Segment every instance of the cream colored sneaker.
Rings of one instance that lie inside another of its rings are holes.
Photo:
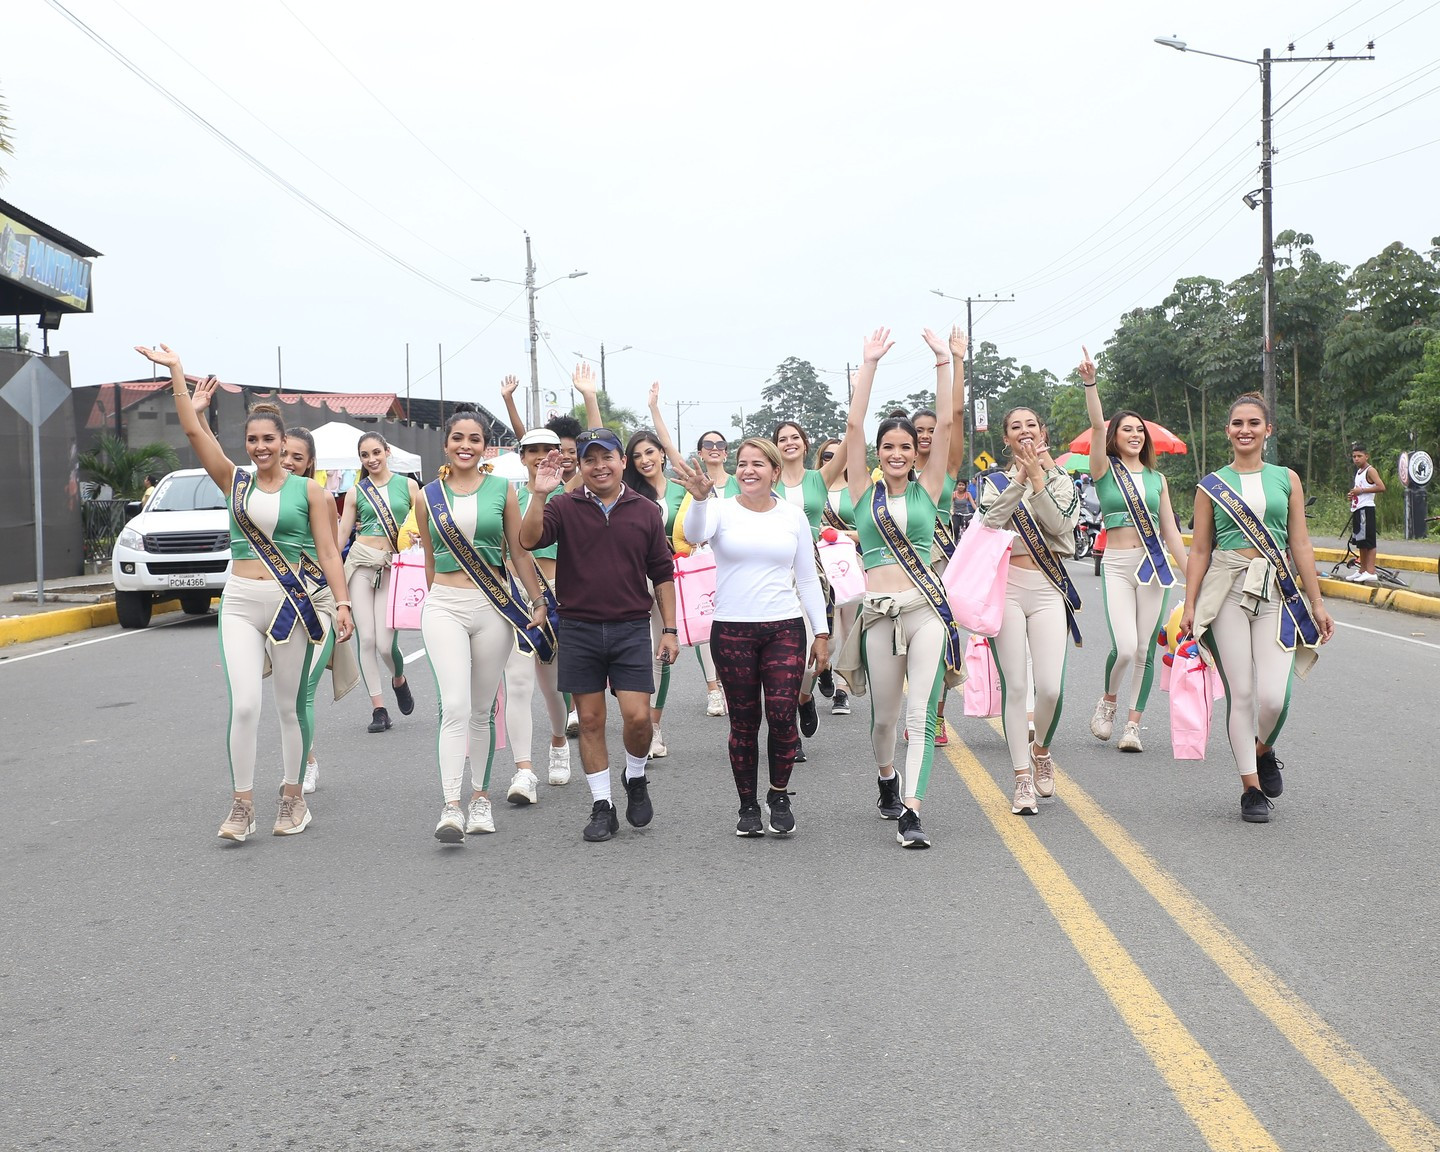
[[[717,688],[707,693],[707,716],[714,717],[724,716],[726,712],[726,705],[723,690]]]
[[[1038,814],[1038,805],[1032,775],[1027,772],[1015,775],[1015,789],[1012,804],[1012,813],[1019,815],[1027,814],[1032,815]]]
[[[1033,785],[1035,793],[1042,798],[1049,798],[1054,796],[1054,765],[1053,756],[1048,752],[1042,755],[1036,754],[1033,743],[1030,749],[1030,759],[1033,775]]]
[[[496,829],[493,817],[491,802],[487,797],[477,796],[470,802],[464,833],[468,835],[483,833],[494,833]]]
[[[526,769],[519,769],[514,775],[507,793],[507,801],[513,805],[524,806],[535,804],[538,800],[537,790],[538,778],[533,771]]]
[[[245,842],[248,835],[254,834],[256,830],[253,802],[236,797],[233,802],[230,813],[220,827],[218,837],[241,843]]]
[[[311,821],[311,815],[303,796],[287,796],[282,794],[273,831],[275,836],[299,834],[304,831]]]
[[[653,729],[652,743],[647,756],[651,759],[656,759],[668,756],[668,749],[664,742],[661,730],[658,726]]]
[[[306,765],[304,782],[302,788],[303,794],[312,794],[318,789],[318,762],[312,759]]]
[[[1132,721],[1127,721],[1118,744],[1119,751],[1136,753],[1143,752],[1143,747],[1140,736],[1140,726],[1138,722]]]
[[[548,784],[557,786],[564,785],[569,782],[571,774],[571,760],[570,749],[568,744],[558,748],[552,746],[549,751]]]
[[[1104,700],[1103,695],[1096,707],[1090,723],[1090,730],[1097,739],[1108,742],[1113,733],[1113,724],[1117,709],[1117,702]]]

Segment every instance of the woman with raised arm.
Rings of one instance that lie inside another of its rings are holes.
[[[338,536],[342,546],[359,524],[357,535],[345,560],[349,596],[355,607],[361,674],[373,709],[368,731],[376,734],[392,727],[384,702],[381,664],[387,670],[400,712],[409,716],[414,710],[414,698],[405,675],[398,635],[387,623],[392,560],[399,549],[399,529],[419,500],[419,485],[409,477],[393,475],[389,467],[391,448],[379,431],[364,432],[356,446],[362,468],[354,486],[345,495]]]
[[[254,471],[236,466],[203,424],[192,401],[180,356],[162,343],[157,350],[138,346],[136,350],[157,365],[169,368],[178,418],[202,466],[229,500],[232,569],[220,604],[219,625],[222,662],[228,688],[230,708],[228,747],[233,791],[231,811],[219,829],[219,837],[243,843],[255,830],[253,787],[263,667],[267,654],[272,666],[285,772],[274,835],[302,833],[312,819],[302,791],[306,742],[300,721],[316,647],[326,642],[327,628],[300,575],[302,549],[313,540],[321,570],[332,588],[344,588],[343,570],[334,533],[333,499],[316,482],[288,473],[282,465],[285,431],[279,410],[266,404],[252,408],[245,425],[245,446]],[[337,601],[334,634],[343,641],[353,629],[349,601]]]
[[[910,850],[931,846],[919,817],[933,762],[936,706],[947,684],[960,683],[964,652],[943,586],[930,565],[938,502],[943,489],[953,419],[951,355],[944,341],[927,329],[922,334],[935,359],[938,414],[929,463],[912,479],[919,458],[917,430],[906,416],[882,419],[875,441],[882,477],[871,484],[866,458],[864,422],[878,362],[893,345],[888,329],[877,329],[864,344],[863,362],[855,378],[845,437],[849,488],[856,515],[867,588],[856,624],[837,668],[858,695],[873,690],[871,741],[878,773],[878,806],[882,819],[897,819],[897,843]],[[896,770],[895,752],[902,715],[910,732],[924,734],[908,744],[903,780]]]
[[[1118,411],[1106,421],[1097,386],[1097,366],[1082,345],[1083,359],[1077,370],[1083,384],[1090,423],[1090,468],[1107,537],[1103,561],[1102,595],[1111,642],[1102,695],[1089,724],[1093,735],[1104,742],[1110,740],[1118,707],[1118,695],[1132,669],[1136,671],[1131,707],[1117,746],[1121,752],[1141,753],[1140,724],[1153,683],[1157,627],[1165,612],[1169,589],[1183,573],[1188,556],[1173,512],[1165,476],[1155,468],[1155,449],[1145,420],[1133,410]]]
[[[1182,635],[1194,635],[1213,662],[1225,685],[1228,739],[1242,780],[1241,817],[1245,822],[1269,822],[1274,799],[1283,793],[1282,764],[1275,756],[1275,746],[1289,711],[1293,672],[1307,673],[1317,657],[1315,649],[1330,640],[1335,626],[1323,602],[1305,515],[1305,497],[1296,472],[1263,460],[1265,441],[1274,430],[1269,411],[1261,395],[1247,392],[1231,404],[1225,430],[1233,452],[1232,462],[1203,478],[1196,493],[1193,539],[1186,569],[1186,601],[1180,627]]]
[[[842,470],[838,482],[828,490],[826,508],[821,512],[824,526],[844,535],[859,547],[859,537],[856,529],[854,506],[850,494],[846,472]],[[821,695],[831,699],[831,716],[851,715],[848,686],[842,687],[836,683],[833,670],[827,667],[815,679]],[[833,610],[831,648],[837,654],[841,651],[858,615],[858,601],[835,606]],[[817,450],[816,462],[823,466],[845,453],[843,439],[833,437],[821,442]]]
[[[1014,461],[1008,470],[984,475],[976,510],[989,527],[1013,530],[1019,537],[1010,554],[1003,619],[999,633],[989,641],[1001,681],[1003,726],[1014,773],[1013,814],[1038,815],[1037,797],[1053,797],[1055,764],[1049,748],[1061,716],[1068,631],[1078,645],[1080,638],[1074,615],[1081,603],[1062,561],[1074,552],[1074,530],[1080,510],[1078,493],[1067,471],[1055,464],[1048,447],[1046,426],[1032,409],[1020,407],[1006,412],[1001,422],[1004,450]],[[1033,658],[1034,712],[1033,744],[1027,722],[1027,652]]]
[[[440,696],[440,727],[437,749],[443,796],[443,809],[434,834],[443,843],[462,843],[466,835],[496,831],[488,791],[493,742],[492,716],[502,673],[519,634],[529,628],[549,630],[549,611],[530,554],[519,543],[520,511],[513,487],[481,465],[487,433],[473,408],[461,406],[445,423],[446,463],[439,478],[426,485],[416,508],[430,589],[422,610],[422,634]],[[460,799],[468,746],[472,765],[472,790],[468,811],[462,812]],[[510,561],[529,601],[517,601],[504,571]],[[475,767],[485,757],[484,775],[475,780]]]

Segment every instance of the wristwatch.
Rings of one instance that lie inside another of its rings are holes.
[[[674,635],[678,636],[678,628],[666,627],[661,629],[663,634]]]

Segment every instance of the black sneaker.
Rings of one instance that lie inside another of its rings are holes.
[[[596,800],[593,805],[591,818],[583,833],[584,840],[591,842],[599,842],[607,840],[618,831],[618,816],[613,805],[608,800]]]
[[[366,729],[370,733],[379,733],[390,729],[392,725],[387,710],[383,706],[373,709],[372,720]]]
[[[826,668],[818,677],[816,683],[821,695],[828,699],[832,697],[835,691],[835,686],[832,669]]]
[[[900,780],[898,773],[887,779],[877,777],[879,792],[877,804],[882,819],[892,820],[899,819],[906,810],[899,793]]]
[[[415,705],[412,693],[407,680],[398,685],[392,685],[392,689],[395,695],[398,707],[402,715],[409,715],[413,713]]]
[[[758,804],[753,802],[742,807],[739,811],[739,819],[736,826],[736,837],[754,838],[763,837],[765,833],[764,824]]]
[[[624,776],[623,781],[628,797],[626,815],[626,819],[633,827],[643,827],[649,824],[653,818],[653,807],[648,794],[648,777],[643,775],[635,780]]]
[[[1247,822],[1270,822],[1270,811],[1275,806],[1259,788],[1249,787],[1245,791],[1241,799],[1241,811],[1242,819]]]
[[[830,710],[832,715],[838,716],[851,714],[849,702],[848,693],[842,689],[836,689]]]
[[[806,737],[814,736],[818,728],[818,711],[813,697],[809,700],[799,704],[798,709],[799,728],[802,735]]]
[[[912,809],[905,808],[897,826],[897,842],[906,849],[925,849],[930,847],[930,842],[922,828],[918,813]]]
[[[802,742],[797,742],[797,749],[793,763],[797,764],[806,763],[807,759]]]
[[[788,835],[796,832],[796,822],[791,808],[789,791],[772,789],[767,790],[766,807],[768,814],[768,828],[770,832],[779,835]]]
[[[1284,764],[1277,759],[1272,749],[1257,756],[1257,769],[1261,790],[1265,796],[1272,799],[1280,796],[1283,791],[1283,781],[1281,775]]]

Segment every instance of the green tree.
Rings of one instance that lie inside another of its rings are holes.
[[[16,346],[16,328],[12,325],[10,326],[0,327],[0,351],[14,350]],[[19,344],[21,349],[28,347],[30,340],[30,334],[21,332]]]
[[[783,420],[795,421],[804,429],[813,445],[824,439],[843,436],[846,414],[809,362],[791,356],[779,365],[762,390],[763,406],[743,418],[740,412],[732,418],[735,425],[742,427],[743,436],[771,437],[776,425]]]
[[[603,424],[615,431],[623,443],[638,429],[645,426],[645,421],[633,410],[626,407],[615,405],[606,393],[597,391],[596,398],[600,408]],[[584,428],[589,423],[583,403],[576,406],[571,412]]]
[[[178,458],[174,449],[162,441],[130,449],[124,439],[109,431],[98,437],[95,449],[77,455],[77,464],[82,475],[111,488],[116,499],[137,500],[143,496],[147,474],[164,474],[178,467]]]
[[[931,391],[920,390],[911,393],[903,398],[887,400],[875,406],[874,411],[874,416],[877,420],[882,418],[890,412],[896,410],[904,410],[907,415],[923,408],[933,410],[935,401],[935,393]]]
[[[1080,386],[1056,388],[1050,403],[1048,420],[1049,436],[1052,452],[1056,454],[1069,450],[1069,443],[1089,426],[1089,418],[1084,394]]]

